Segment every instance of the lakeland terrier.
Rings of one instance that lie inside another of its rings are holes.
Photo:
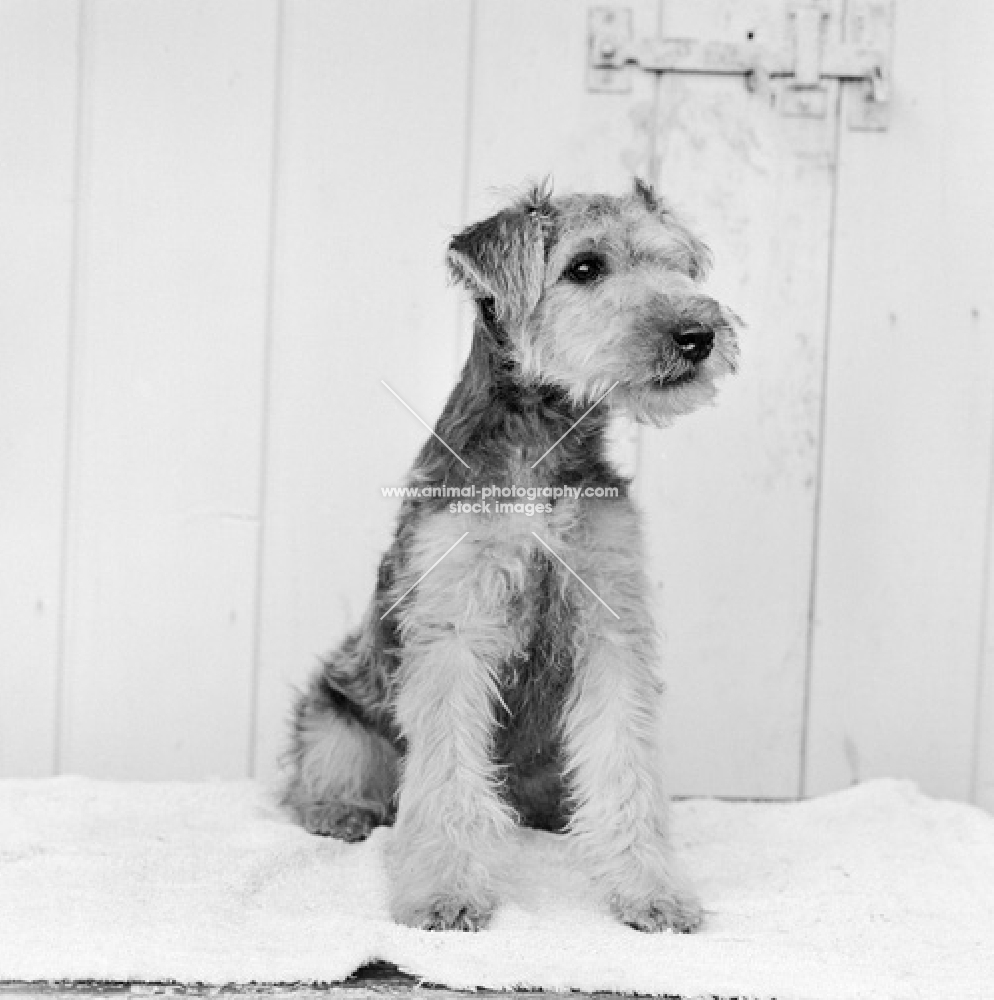
[[[515,823],[561,833],[620,920],[642,931],[693,931],[701,921],[701,905],[675,862],[668,840],[667,800],[657,759],[661,684],[637,516],[623,479],[605,455],[605,433],[611,409],[660,426],[713,400],[716,379],[736,368],[735,317],[699,288],[710,253],[650,187],[638,181],[630,195],[579,194],[553,197],[545,184],[453,238],[446,257],[453,277],[471,291],[477,311],[467,365],[412,469],[394,540],[381,562],[375,592],[363,621],[323,663],[296,705],[284,800],[308,830],[346,840],[361,840],[378,824],[396,823],[389,854],[393,916],[421,928],[475,930],[487,924],[510,872],[506,846]],[[490,505],[485,496],[524,496],[549,502]]]

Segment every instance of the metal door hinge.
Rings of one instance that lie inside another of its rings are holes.
[[[787,23],[783,44],[768,45],[749,36],[742,42],[717,41],[700,38],[668,38],[633,40],[631,9],[596,7],[589,11],[587,82],[589,90],[603,92],[625,92],[631,89],[630,65],[652,73],[741,74],[750,85],[762,90],[772,79],[785,78],[780,103],[783,114],[822,117],[827,113],[826,80],[854,81],[861,87],[857,99],[850,103],[849,125],[855,129],[885,130],[891,92],[891,48],[893,33],[893,3],[888,0],[850,3],[844,40],[838,20],[822,2],[789,3],[785,8]]]

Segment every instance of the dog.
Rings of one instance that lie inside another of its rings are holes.
[[[548,183],[536,185],[502,211],[457,233],[446,255],[452,278],[469,290],[475,305],[474,335],[466,367],[413,466],[393,542],[380,563],[374,595],[362,622],[323,663],[295,704],[283,802],[309,831],[350,841],[364,839],[377,824],[395,824],[389,854],[392,915],[401,923],[434,930],[477,930],[487,925],[509,876],[508,846],[516,824],[561,833],[618,918],[638,930],[690,932],[701,924],[702,905],[673,855],[657,751],[661,680],[643,566],[639,522],[624,480],[605,453],[605,432],[613,410],[659,427],[714,400],[716,380],[736,369],[738,320],[699,287],[709,266],[709,250],[649,186],[637,180],[631,193],[553,195]]]

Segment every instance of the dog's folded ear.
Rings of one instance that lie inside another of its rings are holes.
[[[711,251],[704,242],[700,240],[677,213],[664,201],[657,199],[657,213],[667,226],[671,234],[682,246],[685,253],[686,264],[691,278],[697,283],[705,280],[711,268],[712,262]]]
[[[648,210],[654,212],[658,210],[659,206],[658,200],[652,184],[644,180],[636,175],[633,179],[633,193],[644,205]]]
[[[667,202],[656,193],[652,185],[637,176],[633,178],[633,195],[647,210],[659,216],[682,241],[686,250],[690,275],[696,281],[704,280],[711,266],[711,254],[709,249],[687,226]]]
[[[492,300],[494,313],[499,321],[512,328],[521,324],[537,305],[542,292],[545,264],[544,229],[549,196],[543,188],[536,188],[518,204],[463,230],[452,239],[447,252],[447,262],[453,279],[467,287],[477,300]]]

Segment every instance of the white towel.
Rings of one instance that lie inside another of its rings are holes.
[[[369,961],[386,960],[430,982],[455,987],[571,989],[786,1000],[988,1000],[994,999],[994,818],[974,807],[926,798],[909,781],[877,781],[795,805],[687,801],[674,806],[675,841],[705,900],[705,927],[695,935],[643,935],[614,921],[584,877],[568,869],[559,836],[521,830],[514,844],[519,879],[488,930],[477,934],[421,932],[390,922],[382,851],[393,833],[383,828],[357,846],[309,835],[285,818],[264,788],[252,782],[134,783],[58,778],[0,781],[0,980],[70,979],[204,983],[336,981]]]

